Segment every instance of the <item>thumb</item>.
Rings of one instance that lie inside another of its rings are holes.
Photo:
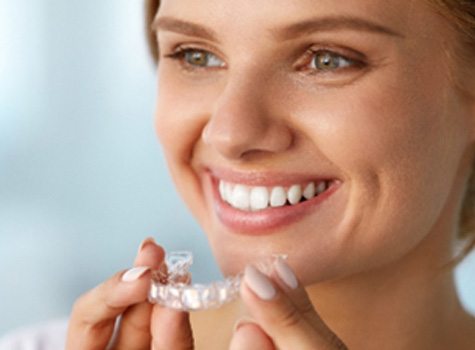
[[[188,312],[179,311],[156,304],[153,308],[151,324],[152,330],[153,343],[152,350],[167,350],[171,349],[178,350],[190,350],[194,349],[194,341]]]
[[[270,338],[260,327],[260,326],[249,320],[241,319],[235,326],[229,349],[230,350],[276,350],[275,346]]]
[[[343,343],[322,320],[314,308],[304,288],[298,281],[290,268],[282,259],[278,259],[273,266],[272,279],[253,266],[246,267],[244,275],[244,282],[241,287],[241,296],[250,313],[258,324],[272,339],[278,348],[285,349],[347,349]]]

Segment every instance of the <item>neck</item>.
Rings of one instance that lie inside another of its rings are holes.
[[[320,315],[351,349],[386,349],[472,349],[475,342],[475,321],[463,308],[460,304],[455,286],[453,267],[453,242],[457,234],[462,194],[465,190],[472,157],[467,157],[464,167],[454,181],[454,188],[439,219],[422,242],[404,257],[378,269],[338,280],[322,283],[307,287],[310,297]]]
[[[455,287],[453,269],[446,264],[451,258],[451,235],[436,230],[412,252],[403,258],[379,269],[339,280],[309,286],[308,291],[317,310],[332,329],[343,339],[350,349],[440,349],[455,348],[453,342],[454,335],[461,326],[467,324],[467,316],[459,302]]]

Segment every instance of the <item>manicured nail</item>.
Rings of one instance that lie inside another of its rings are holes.
[[[154,238],[152,237],[147,237],[147,238],[143,240],[140,246],[138,251],[140,252],[141,251],[148,245],[152,244],[156,244]]]
[[[124,282],[132,282],[137,280],[138,279],[146,272],[151,268],[146,266],[141,266],[139,267],[135,267],[130,269],[124,273],[121,279]]]
[[[276,291],[273,285],[266,275],[262,273],[252,265],[248,265],[245,269],[244,275],[244,279],[247,285],[257,296],[263,300],[270,300],[276,295]]]
[[[294,273],[290,267],[285,261],[285,260],[281,258],[277,258],[275,262],[275,269],[277,273],[280,278],[288,287],[292,289],[296,289],[298,286],[298,281]]]

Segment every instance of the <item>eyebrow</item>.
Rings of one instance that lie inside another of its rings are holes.
[[[194,23],[166,16],[159,16],[155,18],[152,24],[152,30],[157,31],[162,30],[175,32],[190,36],[194,36],[199,37],[213,41],[218,41],[216,33],[211,29],[201,25]]]
[[[272,35],[278,40],[288,40],[303,34],[309,34],[314,32],[323,31],[352,30],[362,31],[386,35],[403,38],[403,35],[389,28],[377,23],[372,22],[363,18],[346,16],[330,16],[326,17],[314,18],[308,20],[300,21],[280,29],[275,30],[271,30]]]
[[[305,34],[310,34],[314,32],[325,31],[352,30],[363,31],[403,38],[403,35],[389,28],[377,23],[372,22],[362,18],[345,16],[330,16],[326,17],[314,18],[294,23],[282,28],[270,29],[270,34],[277,40],[283,41],[292,39]],[[218,41],[216,32],[209,28],[198,24],[166,16],[159,16],[152,22],[152,30],[157,31],[162,30],[175,32],[190,36],[194,36],[213,41]]]

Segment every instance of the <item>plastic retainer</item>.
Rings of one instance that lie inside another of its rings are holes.
[[[213,282],[209,284],[188,284],[191,280],[191,275],[189,269],[193,262],[192,252],[186,251],[176,251],[168,253],[165,259],[165,263],[160,269],[153,272],[151,285],[148,298],[151,303],[157,303],[174,309],[186,311],[194,311],[203,310],[211,308],[217,308],[236,299],[239,295],[239,291],[241,279],[241,275],[226,278],[222,281]]]

